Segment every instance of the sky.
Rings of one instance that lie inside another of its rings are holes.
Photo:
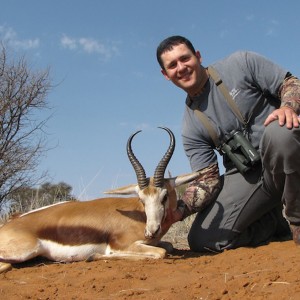
[[[295,76],[300,76],[300,43],[299,39],[300,17],[300,1],[224,0],[207,1],[201,0],[51,0],[1,0],[0,19],[0,40],[11,49],[15,55],[24,55],[33,70],[43,70],[49,67],[53,88],[47,97],[52,116],[47,123],[47,143],[50,149],[43,158],[37,172],[47,171],[50,176],[46,179],[53,183],[66,182],[72,186],[74,195],[82,201],[102,197],[105,190],[137,182],[136,177],[126,153],[126,144],[130,135],[138,130],[143,130],[134,139],[132,145],[134,153],[143,165],[148,176],[152,176],[157,164],[164,154],[169,144],[168,133],[156,127],[166,126],[174,132],[176,139],[176,150],[166,170],[174,176],[190,172],[190,167],[181,143],[181,125],[185,102],[185,93],[174,86],[162,76],[156,58],[156,48],[163,39],[172,35],[187,36],[201,53],[204,67],[238,50],[248,50],[258,52],[291,71]],[[43,112],[40,117],[44,117],[48,112]]]

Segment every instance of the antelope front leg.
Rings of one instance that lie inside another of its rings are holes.
[[[130,251],[134,252],[138,255],[143,256],[146,258],[150,258],[159,259],[165,258],[167,255],[167,251],[164,247],[160,247],[160,245],[164,246],[163,245],[165,244],[160,244],[162,242],[159,242],[158,246],[154,246],[145,244],[143,241],[137,241],[131,245],[128,249],[128,251]]]
[[[157,247],[163,248],[165,249],[167,253],[172,253],[174,249],[173,245],[172,244],[172,243],[165,241],[159,241]]]
[[[9,263],[4,263],[0,262],[0,274],[3,273],[4,273],[12,269],[12,265]]]
[[[148,245],[143,243],[145,242],[142,241],[136,241],[130,246],[124,250],[113,250],[112,248],[109,254],[102,255],[104,254],[97,253],[91,256],[87,261],[99,260],[106,259],[130,259],[134,260],[149,259],[161,259],[166,257],[167,253],[166,249],[159,247]]]

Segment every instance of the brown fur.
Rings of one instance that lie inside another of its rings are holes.
[[[132,258],[136,259],[149,258],[162,258],[166,256],[166,251],[172,248],[170,244],[159,242],[165,232],[162,230],[168,230],[162,224],[169,208],[176,209],[176,199],[175,186],[188,182],[197,177],[197,172],[165,180],[165,187],[159,188],[150,185],[145,189],[140,191],[140,198],[136,197],[125,198],[121,197],[104,198],[83,202],[71,201],[39,209],[22,215],[11,220],[0,228],[0,273],[10,269],[10,263],[19,263],[33,258],[37,256],[44,256],[52,260],[69,261],[109,258]],[[136,192],[137,184],[128,186],[107,192],[113,194],[128,194]],[[150,207],[150,213],[147,217],[144,206],[147,202]],[[168,196],[164,189],[168,190],[169,201],[164,201],[164,196]]]

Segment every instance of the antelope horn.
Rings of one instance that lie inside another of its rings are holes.
[[[130,161],[135,171],[137,178],[139,188],[142,189],[146,188],[149,184],[149,180],[146,178],[146,174],[144,168],[135,156],[132,150],[131,144],[132,142],[133,137],[140,132],[141,132],[141,129],[130,136],[127,143],[127,154]]]
[[[166,168],[173,154],[175,147],[175,138],[173,133],[169,128],[165,127],[157,127],[163,129],[168,132],[168,133],[170,137],[170,144],[168,149],[163,157],[157,166],[155,170],[154,177],[154,183],[155,187],[162,187],[164,183],[164,176]]]

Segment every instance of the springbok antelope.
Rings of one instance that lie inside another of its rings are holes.
[[[137,197],[111,197],[82,202],[78,201],[65,202],[48,206],[25,213],[11,220],[0,228],[0,274],[12,268],[11,264],[20,263],[41,256],[53,261],[64,262],[116,258],[164,258],[167,252],[160,238],[167,232],[161,226],[166,217],[168,209],[176,209],[176,200],[175,187],[191,181],[197,177],[199,173],[193,173],[166,179],[164,177],[165,170],[173,154],[175,146],[175,138],[171,130],[165,127],[160,127],[168,132],[170,139],[170,146],[157,166],[153,177],[147,178],[143,167],[133,153],[131,145],[133,138],[139,131],[130,136],[127,143],[127,154],[136,174],[138,183],[109,191],[105,193],[125,195],[137,194]]]

